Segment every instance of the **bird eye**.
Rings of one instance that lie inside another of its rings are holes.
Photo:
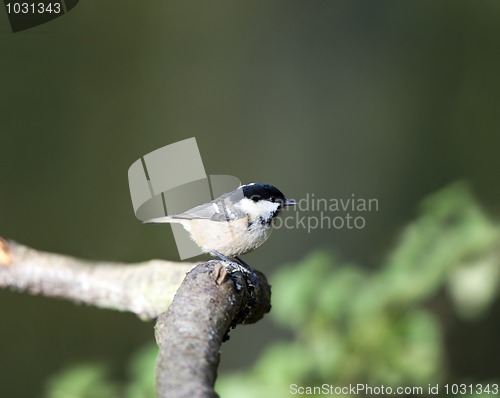
[[[273,195],[270,199],[271,202],[274,203],[276,202],[276,199]]]

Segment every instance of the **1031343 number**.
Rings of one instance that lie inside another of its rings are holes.
[[[33,2],[10,2],[6,3],[7,13],[10,14],[30,14],[34,15],[41,14],[58,14],[62,13],[61,3],[55,2],[44,3],[40,2],[39,3]]]
[[[446,384],[444,386],[446,395],[452,394],[453,395],[463,395],[467,394],[472,395],[476,394],[481,395],[498,395],[499,391],[499,387],[498,384]]]

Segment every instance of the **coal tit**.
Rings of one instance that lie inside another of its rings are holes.
[[[252,183],[238,187],[235,191],[224,194],[210,202],[195,207],[182,213],[153,219],[145,221],[151,223],[179,223],[190,233],[190,237],[205,253],[209,253],[226,261],[233,262],[226,257],[236,258],[240,264],[246,265],[238,256],[254,250],[267,240],[272,231],[273,221],[284,207],[297,204],[294,200],[286,199],[280,190],[270,184]]]

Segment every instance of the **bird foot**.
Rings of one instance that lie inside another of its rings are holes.
[[[258,281],[257,277],[249,265],[238,257],[235,258],[239,261],[237,262],[232,260],[218,252],[214,250],[210,250],[210,253],[215,256],[218,257],[225,263],[228,273],[232,273],[240,271],[244,274],[248,275],[252,281],[253,286],[258,286]],[[209,262],[219,262],[219,260],[209,260]],[[228,266],[232,268],[228,269]]]

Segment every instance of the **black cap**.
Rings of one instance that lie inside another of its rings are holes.
[[[251,199],[256,202],[260,200],[268,200],[273,202],[278,201],[284,204],[286,201],[284,194],[280,190],[273,186],[268,184],[252,183],[253,184],[244,185],[242,188],[244,197]]]

